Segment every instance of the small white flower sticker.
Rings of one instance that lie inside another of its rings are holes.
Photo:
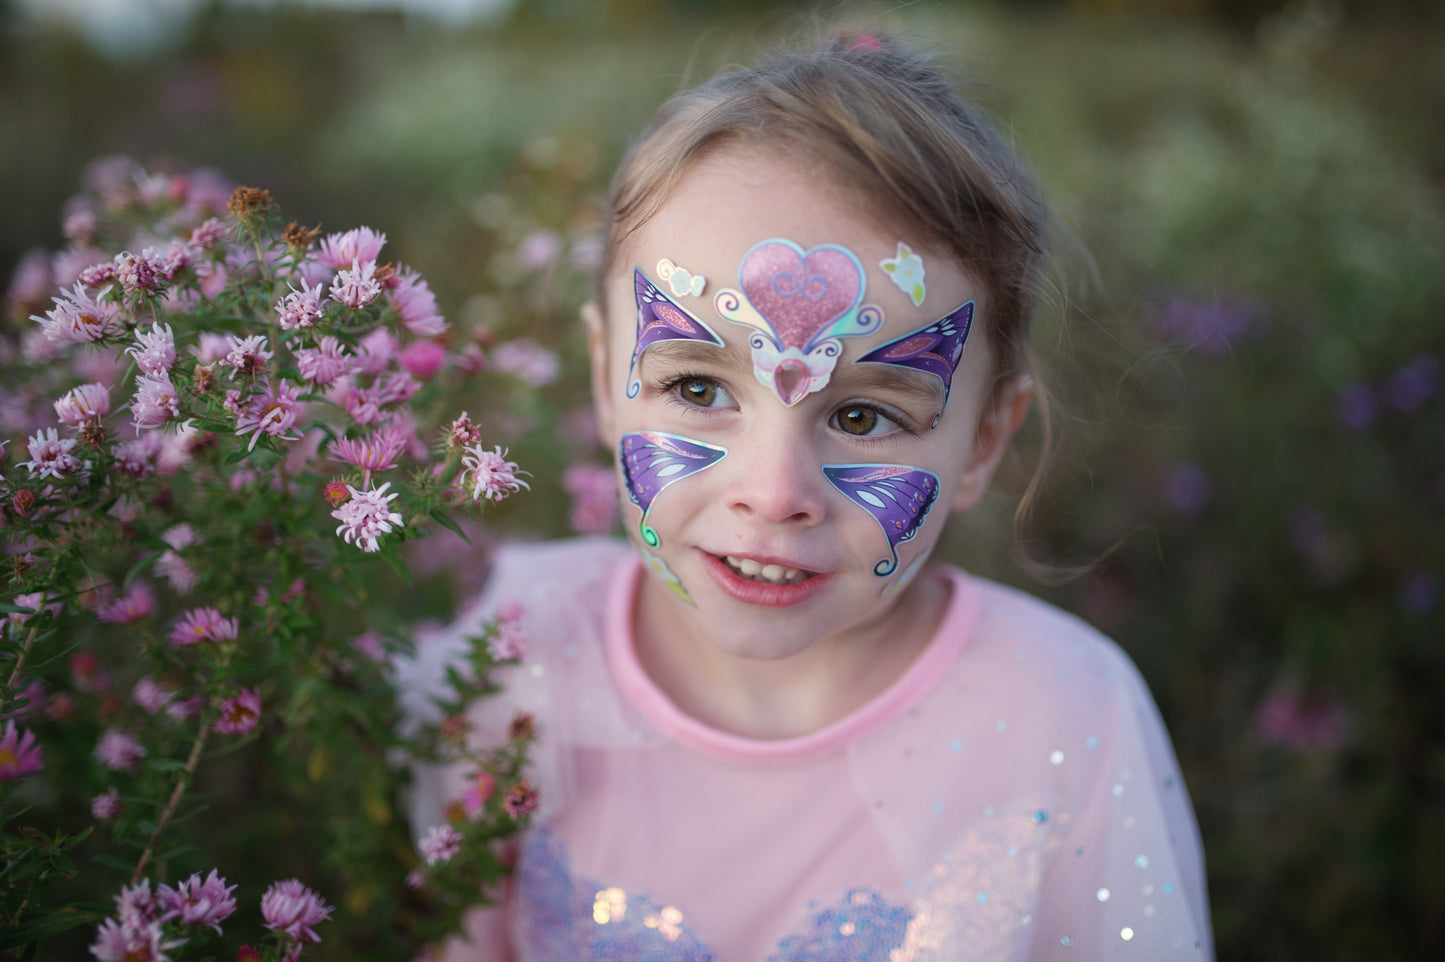
[[[883,259],[879,265],[899,289],[910,296],[914,306],[921,306],[926,296],[924,280],[925,269],[921,258],[912,252],[908,245],[900,241],[897,246],[896,257]]]
[[[685,269],[678,266],[669,259],[664,258],[658,262],[657,271],[659,277],[668,282],[674,296],[701,296],[706,286],[706,279],[701,275],[694,275]]]

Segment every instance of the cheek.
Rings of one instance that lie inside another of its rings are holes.
[[[888,577],[896,572],[899,562],[897,546],[912,540],[920,530],[937,500],[940,488],[939,477],[926,469],[903,465],[854,464],[850,465],[822,465],[823,474],[831,484],[857,506],[868,513],[882,530],[888,545],[889,557],[880,560],[872,569],[878,577]]]

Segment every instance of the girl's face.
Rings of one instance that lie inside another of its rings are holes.
[[[617,453],[625,523],[655,575],[641,590],[666,628],[743,659],[780,659],[865,634],[881,640],[902,631],[929,631],[938,613],[937,589],[913,578],[936,543],[948,513],[976,505],[1028,401],[1025,389],[1006,390],[998,404],[986,405],[992,378],[984,291],[951,261],[885,225],[796,155],[728,149],[690,165],[659,212],[623,243],[601,305],[584,311],[592,350],[593,385],[602,437]]]

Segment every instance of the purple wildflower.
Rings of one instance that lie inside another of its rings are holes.
[[[382,292],[381,286],[374,278],[376,267],[375,260],[354,261],[349,269],[338,272],[331,284],[330,294],[333,299],[346,306],[355,309],[365,307],[377,298]]]
[[[203,882],[199,873],[195,874],[175,888],[163,884],[158,887],[157,899],[163,907],[184,925],[203,925],[211,927],[218,935],[222,931],[219,923],[231,915],[236,909],[236,903],[231,894],[235,886],[226,886],[226,880],[213,868]]]
[[[342,376],[350,372],[353,366],[353,359],[342,343],[334,336],[328,335],[321,337],[316,348],[303,348],[295,351],[300,376],[303,380],[321,386],[330,385]]]
[[[138,255],[126,251],[114,257],[114,269],[115,277],[126,294],[155,295],[164,285],[167,274],[167,265],[165,260],[152,249],[148,248]]]
[[[346,270],[355,262],[366,261],[377,262],[387,236],[364,226],[341,233],[328,235],[321,241],[319,252],[321,263],[333,270]]]
[[[183,646],[205,641],[214,642],[235,641],[239,630],[238,619],[224,617],[217,609],[210,607],[201,607],[189,610],[177,622],[168,636],[172,644]]]
[[[345,390],[342,403],[349,416],[358,424],[365,425],[378,423],[386,416],[382,406],[385,402],[381,387],[375,386],[364,388],[352,386]]]
[[[214,726],[215,731],[222,734],[235,735],[245,734],[255,728],[260,719],[261,707],[257,689],[242,689],[238,694],[222,701],[219,716]]]
[[[539,794],[527,778],[523,778],[509,791],[504,801],[504,808],[513,819],[520,819],[537,808],[540,800]]]
[[[133,585],[126,594],[101,606],[96,613],[98,620],[104,623],[129,623],[146,618],[152,612],[153,598],[147,586],[139,582]]]
[[[294,426],[301,412],[297,391],[288,382],[281,380],[279,386],[269,385],[263,390],[251,396],[237,421],[236,435],[253,434],[247,450],[252,450],[263,433],[285,440],[298,440],[301,434],[287,434]]]
[[[446,350],[442,345],[430,340],[418,340],[407,345],[398,355],[398,360],[405,371],[414,377],[423,380],[429,379],[440,369],[446,358]]]
[[[497,369],[509,373],[534,387],[542,387],[553,382],[560,371],[560,361],[556,354],[533,340],[524,338],[506,342],[496,347],[491,354],[492,365]]]
[[[167,375],[154,376],[142,374],[136,378],[137,391],[131,403],[132,417],[137,429],[159,427],[179,416],[179,399],[175,388]]]
[[[36,742],[33,732],[17,727],[14,720],[6,722],[0,734],[0,781],[7,781],[40,771],[44,768],[41,748]]]
[[[331,512],[331,516],[342,522],[335,531],[349,544],[355,544],[369,554],[379,550],[378,537],[404,525],[402,514],[392,511],[389,503],[398,497],[397,493],[386,494],[391,482],[386,482],[377,488],[364,491],[360,491],[348,485],[351,498],[339,508]]]
[[[198,576],[180,552],[195,542],[194,533],[188,524],[182,523],[166,530],[160,537],[170,546],[156,562],[156,570],[165,576],[175,590],[182,595],[188,593],[198,580]]]
[[[19,467],[27,468],[31,478],[62,478],[81,468],[81,461],[71,452],[77,443],[76,439],[60,439],[55,428],[47,428],[28,439],[28,451],[31,460],[19,463]]]
[[[167,376],[177,357],[173,331],[170,326],[155,322],[149,332],[139,327],[135,332],[137,345],[126,349],[126,353],[130,354],[135,358],[136,364],[142,373],[156,377]]]
[[[114,771],[128,771],[134,768],[148,752],[128,733],[111,727],[103,733],[94,750],[93,756],[107,768]]]
[[[397,312],[406,328],[414,334],[424,337],[432,337],[446,330],[447,324],[438,310],[435,297],[424,279],[412,268],[402,267],[396,272],[397,286],[387,293],[388,302]]]
[[[528,473],[519,469],[517,463],[506,460],[507,450],[498,446],[489,452],[480,444],[473,444],[464,449],[463,460],[464,468],[460,480],[463,487],[469,489],[473,500],[488,500],[499,501],[521,489],[530,486],[517,475]]]
[[[288,331],[312,327],[321,316],[323,288],[319,282],[313,289],[303,278],[301,290],[291,286],[291,291],[276,307],[278,323],[281,329]]]
[[[157,919],[131,924],[113,919],[105,919],[98,928],[96,941],[90,946],[91,955],[99,962],[171,962],[169,951],[184,944],[184,940],[166,940],[162,921]]]
[[[384,327],[377,327],[360,339],[356,359],[356,367],[362,374],[373,375],[378,374],[389,366],[399,348],[399,341]]]
[[[366,484],[372,471],[384,471],[395,467],[397,458],[405,450],[406,442],[401,432],[391,427],[385,427],[361,438],[352,439],[344,438],[335,440],[329,445],[330,457],[362,468],[366,473]]]
[[[98,820],[107,821],[114,819],[120,814],[121,808],[118,790],[112,785],[104,792],[93,797],[91,801],[91,808],[92,816]]]
[[[109,288],[93,299],[78,282],[72,291],[62,292],[62,296],[53,299],[56,306],[43,317],[32,315],[30,319],[39,323],[46,337],[51,341],[62,344],[77,344],[94,342],[114,332],[119,327],[120,313],[117,306],[100,301]]]
[[[261,901],[261,911],[267,929],[284,933],[293,942],[319,942],[320,938],[311,927],[329,919],[333,909],[324,902],[320,896],[295,879],[274,882],[264,894]]]
[[[428,866],[448,862],[459,853],[464,839],[449,825],[432,826],[424,838],[419,841],[418,847]]]
[[[567,467],[562,476],[562,487],[571,498],[569,521],[574,531],[580,534],[601,534],[609,532],[615,523],[618,509],[618,493],[613,469],[589,463],[579,463]]]
[[[265,370],[266,364],[273,356],[269,346],[268,338],[264,335],[252,335],[245,338],[228,336],[227,340],[229,349],[225,356],[220,359],[221,364],[232,369],[228,376],[233,379],[237,373],[253,377]]]
[[[54,403],[54,408],[61,421],[72,427],[79,427],[88,421],[104,418],[110,411],[109,387],[101,383],[89,383],[73,388]]]
[[[165,708],[173,694],[163,687],[150,676],[145,676],[138,680],[132,691],[132,697],[136,704],[149,714],[155,715]]]

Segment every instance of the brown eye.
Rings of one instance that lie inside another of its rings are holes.
[[[843,431],[850,434],[861,436],[873,433],[879,425],[880,418],[878,412],[872,409],[860,406],[841,409],[838,414],[838,423]]]
[[[718,391],[716,385],[708,381],[696,379],[682,382],[679,386],[680,393],[685,400],[694,405],[705,407],[713,406],[716,402]]]

